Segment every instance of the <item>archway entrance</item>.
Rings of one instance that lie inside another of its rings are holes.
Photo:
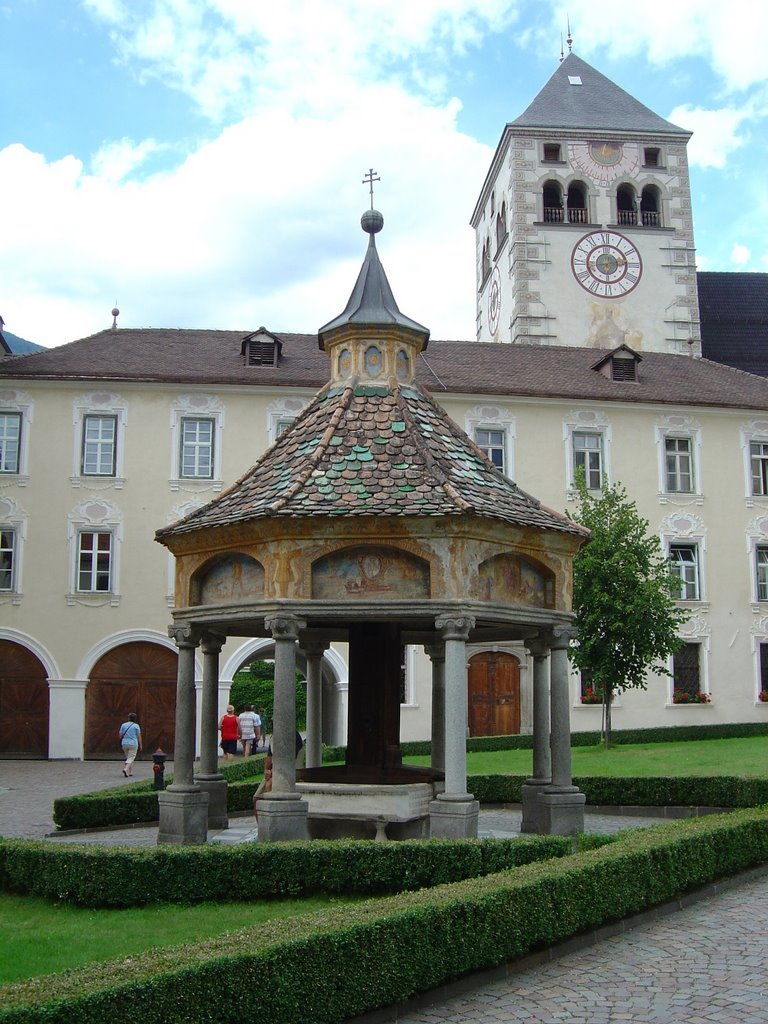
[[[47,758],[49,737],[49,693],[46,670],[36,656],[26,648],[12,641],[0,640],[0,757],[11,758]]]
[[[143,746],[142,757],[146,759],[159,747],[172,758],[174,749],[177,662],[177,653],[161,645],[143,641],[137,641],[118,646],[103,656],[92,669],[86,695],[85,758],[120,758],[121,753],[118,741],[118,728],[130,712],[136,712],[142,730]]]
[[[510,735],[520,732],[520,662],[514,655],[501,652],[484,652],[475,655],[469,659],[468,688],[469,692],[469,708],[468,723],[470,736]]]

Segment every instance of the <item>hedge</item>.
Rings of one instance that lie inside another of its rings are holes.
[[[678,806],[749,807],[768,802],[768,779],[760,778],[679,776],[668,777],[615,778],[591,776],[574,778],[574,783],[586,796],[588,805],[635,806]],[[77,829],[153,822],[158,820],[157,794],[147,781],[86,795],[56,799],[54,803],[54,820],[60,829]],[[468,789],[483,804],[519,803],[526,776],[504,775],[468,777]],[[232,782],[228,785],[227,802],[228,812],[250,811],[258,777]],[[246,769],[249,765],[236,763],[233,768]]]
[[[154,903],[185,903],[235,899],[249,901],[320,894],[369,896],[406,891],[509,869],[532,861],[565,856],[574,850],[572,838],[552,836],[531,836],[511,839],[413,840],[386,844],[360,840],[258,844],[137,847],[85,846],[30,840],[0,840],[0,889],[92,907],[123,907]]]
[[[630,832],[603,848],[496,874],[273,923],[264,930],[244,929],[194,945],[155,950],[119,960],[6,986],[0,990],[0,1024],[104,1024],[162,1024],[173,1019],[191,1024],[240,1024],[244,1007],[237,999],[222,999],[222,990],[268,992],[268,1014],[274,1024],[331,1024],[402,1000],[473,971],[488,969],[679,896],[716,879],[768,861],[768,808],[684,821]]]

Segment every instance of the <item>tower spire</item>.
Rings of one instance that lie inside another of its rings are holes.
[[[571,34],[570,23],[569,15],[567,15],[567,35],[566,40],[568,47],[568,52],[571,53],[572,51],[572,47],[573,39]]]

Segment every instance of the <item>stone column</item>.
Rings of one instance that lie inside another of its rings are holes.
[[[533,770],[532,777],[526,780],[522,788],[522,816],[521,831],[529,833],[542,833],[541,810],[539,798],[545,787],[552,783],[550,740],[549,691],[547,665],[549,647],[543,639],[536,638],[526,641],[526,646],[533,659],[533,698],[532,702],[533,714]]]
[[[307,803],[296,790],[296,757],[295,746],[296,724],[295,691],[296,659],[296,642],[304,623],[288,614],[265,619],[266,628],[271,632],[275,646],[275,675],[272,744],[273,770],[271,792],[258,802],[258,837],[259,841],[302,839],[308,838]]]
[[[178,655],[173,782],[167,789],[158,793],[159,813],[158,843],[202,844],[207,841],[208,794],[201,791],[193,780],[195,743],[195,652],[200,639],[191,627],[170,627],[169,635],[174,639],[178,649]]]
[[[545,788],[540,798],[542,830],[548,834],[570,835],[583,831],[585,796],[572,783],[569,703],[570,705],[568,658],[567,653],[571,635],[566,629],[555,629],[552,634],[550,661],[550,687],[552,783]]]
[[[469,616],[447,616],[436,619],[436,627],[440,631],[445,647],[445,791],[430,803],[430,835],[434,837],[477,837],[479,804],[466,790],[466,745],[468,702],[467,687],[466,644],[470,632],[474,625],[474,619]]]
[[[300,645],[307,658],[307,734],[305,744],[305,764],[307,769],[322,766],[322,665],[323,655],[330,645],[326,642],[312,641],[302,641]]]
[[[432,670],[431,744],[431,766],[437,770],[445,772],[445,647],[443,643],[425,645],[425,651],[430,658]]]
[[[200,769],[195,780],[200,789],[209,794],[208,815],[208,830],[228,829],[227,798],[227,782],[219,770],[218,708],[219,704],[219,656],[225,639],[215,634],[205,634],[201,646],[204,658],[201,717]]]

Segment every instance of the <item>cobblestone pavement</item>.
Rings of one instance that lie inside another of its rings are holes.
[[[703,900],[669,916],[599,942],[585,950],[525,970],[500,981],[481,985],[475,990],[415,1012],[404,1011],[395,1018],[399,1024],[462,1024],[483,1021],[493,1024],[663,1024],[768,1024],[768,877],[764,876]]]

